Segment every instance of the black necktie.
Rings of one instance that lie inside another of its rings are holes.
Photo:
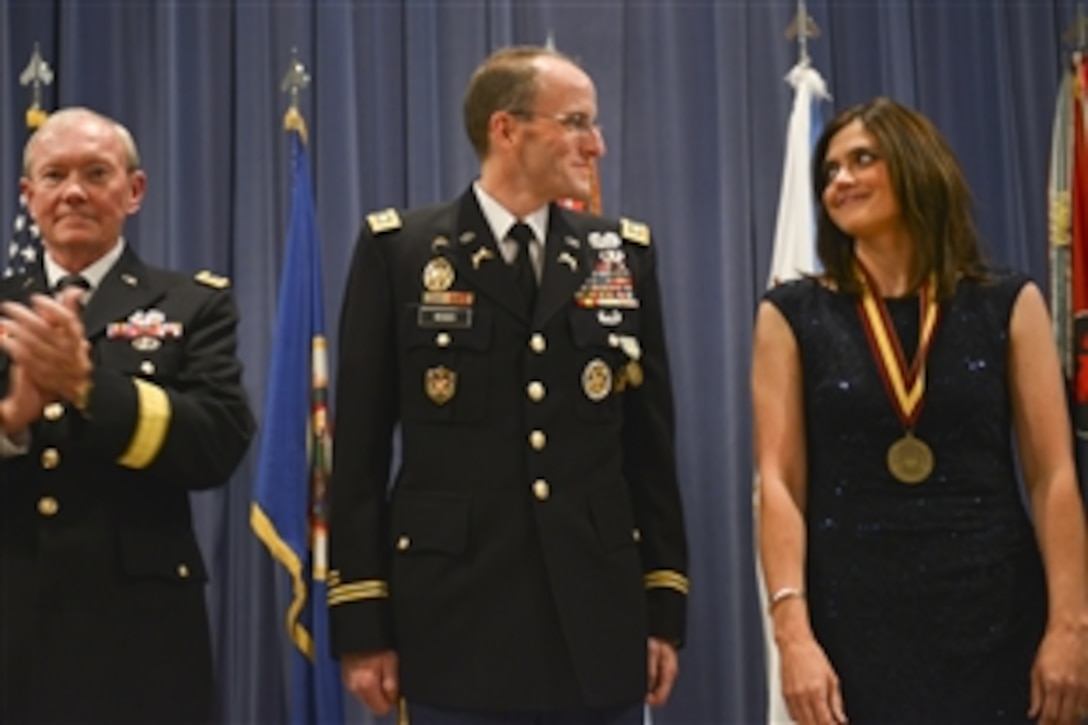
[[[86,302],[86,292],[90,290],[91,286],[90,282],[82,275],[74,274],[66,274],[59,279],[54,285],[52,289],[53,294],[58,296],[66,289],[72,287],[77,287],[85,291],[80,300],[81,305]]]
[[[59,293],[69,287],[78,287],[84,290],[89,290],[91,286],[88,280],[80,274],[66,274],[59,279],[53,286],[54,293]]]
[[[534,235],[529,226],[522,222],[518,222],[509,229],[508,237],[515,240],[518,244],[517,254],[512,263],[516,282],[522,291],[527,310],[531,313],[534,308],[537,285],[536,277],[532,262],[530,251],[530,242],[534,239]]]

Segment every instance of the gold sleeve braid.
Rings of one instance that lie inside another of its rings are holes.
[[[329,588],[327,599],[329,606],[370,599],[387,599],[389,595],[388,583],[383,580],[363,580],[355,582],[335,585]]]
[[[119,465],[135,469],[145,468],[153,462],[161,449],[170,425],[172,411],[168,395],[161,387],[135,377],[133,381],[136,388],[138,403],[137,424],[132,438],[127,449],[118,460]]]
[[[679,572],[668,570],[657,570],[649,572],[644,575],[644,585],[646,589],[671,589],[687,596],[690,587],[688,578]]]

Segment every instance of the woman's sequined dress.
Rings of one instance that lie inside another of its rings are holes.
[[[935,466],[930,478],[914,486],[900,483],[887,471],[886,449],[905,432],[888,397],[863,329],[855,297],[837,293],[810,279],[779,286],[765,295],[786,317],[798,342],[802,367],[808,474],[806,584],[813,628],[841,679],[847,716],[851,722],[966,722],[1025,721],[1029,703],[1029,672],[1045,621],[1045,584],[1036,541],[1018,486],[1012,442],[1008,365],[1009,323],[1013,304],[1027,278],[1019,275],[997,275],[989,282],[961,281],[953,299],[944,304],[928,358],[925,400],[915,431],[935,453]],[[885,300],[909,360],[917,347],[919,310],[917,297]]]

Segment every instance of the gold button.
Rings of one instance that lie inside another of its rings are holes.
[[[396,547],[398,551],[405,551],[409,549],[411,545],[410,539],[407,535],[403,535],[398,538],[396,543]]]
[[[639,529],[635,528],[632,532],[633,541],[637,542],[641,542],[641,533]]]
[[[550,487],[546,480],[542,479],[537,479],[533,485],[533,493],[536,498],[541,501],[547,500],[550,494]]]
[[[140,368],[141,372],[146,375],[150,375],[154,374],[156,370],[156,366],[152,361],[148,360],[141,361]]]
[[[527,387],[527,392],[530,399],[534,402],[540,402],[545,396],[545,387],[540,381],[532,381]]]
[[[542,334],[538,333],[534,333],[531,337],[530,342],[530,348],[537,353],[543,353],[546,349],[546,340]]]
[[[49,421],[55,421],[61,418],[65,412],[62,404],[54,402],[45,406],[43,410],[43,416]]]
[[[43,450],[41,456],[41,464],[44,469],[54,469],[60,464],[60,453],[54,448],[50,447]]]
[[[449,346],[451,342],[451,336],[446,332],[441,332],[436,335],[435,341],[437,346],[445,348]]]
[[[190,574],[190,571],[186,564],[182,563],[177,566],[177,575],[181,578],[188,578]]]
[[[535,450],[540,451],[546,446],[546,435],[543,431],[535,430],[530,433],[529,440],[531,447]]]
[[[43,516],[50,517],[55,515],[59,509],[59,504],[57,500],[50,496],[46,496],[39,499],[37,506],[38,512]]]

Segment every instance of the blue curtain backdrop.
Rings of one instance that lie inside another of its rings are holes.
[[[281,125],[287,99],[279,89],[294,46],[314,78],[300,105],[310,124],[317,211],[322,231],[329,330],[337,330],[339,300],[357,228],[366,211],[385,206],[429,203],[458,194],[474,177],[476,163],[461,126],[461,95],[472,69],[492,48],[511,43],[543,43],[550,33],[559,48],[581,60],[597,81],[608,152],[601,165],[603,208],[649,222],[659,246],[678,407],[680,467],[693,557],[690,637],[674,699],[654,717],[657,723],[756,723],[763,717],[763,664],[751,545],[751,435],[748,376],[752,319],[768,270],[791,89],[783,78],[797,58],[797,46],[783,35],[797,7],[789,0],[280,0],[265,3],[252,0],[0,0],[0,222],[7,225],[15,214],[28,91],[17,82],[36,41],[57,75],[43,106],[87,105],[119,118],[134,131],[151,181],[143,209],[126,235],[147,261],[193,271],[207,267],[232,277],[242,312],[241,345],[249,391],[259,416],[266,384],[288,200],[289,147]],[[834,110],[883,93],[924,111],[944,130],[967,170],[992,258],[1046,281],[1046,178],[1055,91],[1069,49],[1062,37],[1074,18],[1074,0],[808,0],[808,10],[823,33],[808,46],[815,65],[828,80]],[[256,447],[228,488],[195,496],[199,530],[213,577],[207,594],[213,620],[223,721],[234,723],[278,723],[286,711],[286,646],[281,616],[284,584],[248,527]],[[359,707],[348,707],[349,721],[368,721]]]

